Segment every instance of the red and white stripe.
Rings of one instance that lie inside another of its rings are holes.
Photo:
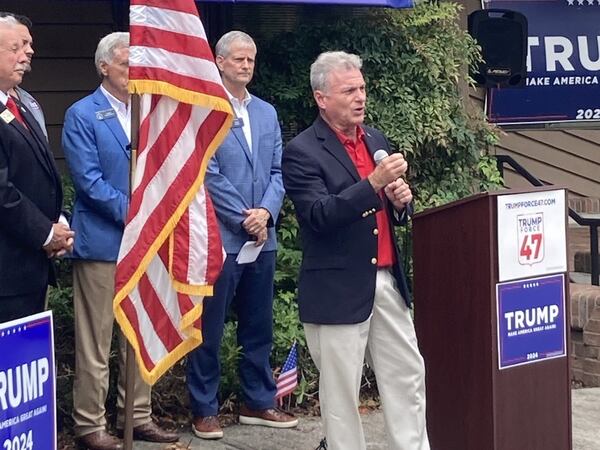
[[[278,399],[286,396],[292,393],[296,387],[298,383],[298,375],[297,366],[285,372],[280,374],[277,380],[276,386],[277,386],[276,398]]]
[[[276,392],[275,398],[278,399],[280,404],[282,403],[282,398],[292,393],[298,384],[298,359],[297,342],[294,342],[290,350],[282,368],[282,371],[277,379],[276,384],[277,391]]]
[[[140,94],[139,148],[127,221],[117,264],[115,310],[116,318],[135,351],[143,378],[151,385],[181,357],[201,343],[200,317],[203,297],[212,294],[212,287],[221,269],[224,256],[213,206],[202,183],[207,164],[230,127],[232,113],[193,0],[131,0],[130,90]]]

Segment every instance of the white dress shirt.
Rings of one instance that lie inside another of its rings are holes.
[[[129,141],[131,141],[131,112],[130,101],[126,104],[115,97],[111,94],[100,84],[100,89],[101,91],[107,99],[109,103],[116,113],[119,121]]]
[[[226,91],[228,96],[234,110],[236,117],[242,119],[243,123],[242,129],[248,145],[250,152],[252,152],[252,139],[249,115],[247,107],[252,98],[249,93],[246,89],[244,99],[241,101],[237,98],[232,95],[227,89]]]

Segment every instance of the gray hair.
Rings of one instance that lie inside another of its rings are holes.
[[[220,56],[225,57],[229,54],[231,46],[235,41],[239,41],[240,43],[249,47],[253,47],[256,51],[256,45],[253,39],[246,33],[241,31],[234,30],[225,34],[220,38],[215,47],[215,56]]]
[[[321,53],[313,63],[310,69],[310,81],[313,92],[317,90],[326,91],[328,87],[327,82],[328,75],[333,71],[342,69],[347,70],[356,69],[360,70],[362,67],[362,59],[357,55],[348,53],[341,51],[331,51]]]
[[[1,11],[0,14],[0,18],[3,18],[8,16],[13,17],[17,20],[18,24],[26,26],[30,31],[33,25],[32,22],[27,16],[16,14],[9,12],[5,11]]]
[[[116,49],[129,46],[129,32],[114,32],[105,36],[99,41],[95,55],[95,65],[98,73],[102,78],[102,75],[100,67],[101,63],[111,63],[114,57],[114,53]]]
[[[8,13],[5,14],[7,15],[2,15],[0,18],[0,26],[6,27],[7,28],[11,28],[20,24],[18,20],[12,15],[8,15]]]

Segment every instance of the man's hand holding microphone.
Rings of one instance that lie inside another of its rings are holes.
[[[374,154],[374,160],[376,164],[376,169],[367,177],[370,183],[377,193],[383,188],[387,197],[392,203],[397,210],[401,210],[412,201],[413,197],[409,184],[401,177],[407,172],[408,164],[404,157],[401,153],[394,153],[390,155],[383,149],[379,149]]]

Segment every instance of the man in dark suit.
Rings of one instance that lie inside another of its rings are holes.
[[[63,254],[72,248],[74,234],[61,216],[62,192],[59,175],[45,136],[28,108],[16,102],[7,93],[21,82],[28,59],[18,31],[19,24],[14,17],[0,17],[0,323],[43,311],[47,286],[51,272],[50,257]]]
[[[384,135],[376,129],[363,125],[366,101],[365,84],[361,71],[362,62],[358,56],[340,52],[327,52],[320,55],[311,67],[311,84],[320,115],[312,125],[290,142],[283,153],[282,169],[285,189],[295,206],[301,233],[303,256],[298,287],[299,308],[310,353],[320,371],[319,396],[324,429],[329,450],[362,450],[366,448],[358,411],[361,374],[365,355],[375,373],[384,411],[389,447],[396,450],[429,450],[425,421],[424,363],[419,351],[409,309],[410,299],[393,225],[403,224],[410,214],[412,197],[411,189],[402,177],[408,166],[401,153],[392,153]],[[374,155],[378,150],[382,158],[376,166]]]

